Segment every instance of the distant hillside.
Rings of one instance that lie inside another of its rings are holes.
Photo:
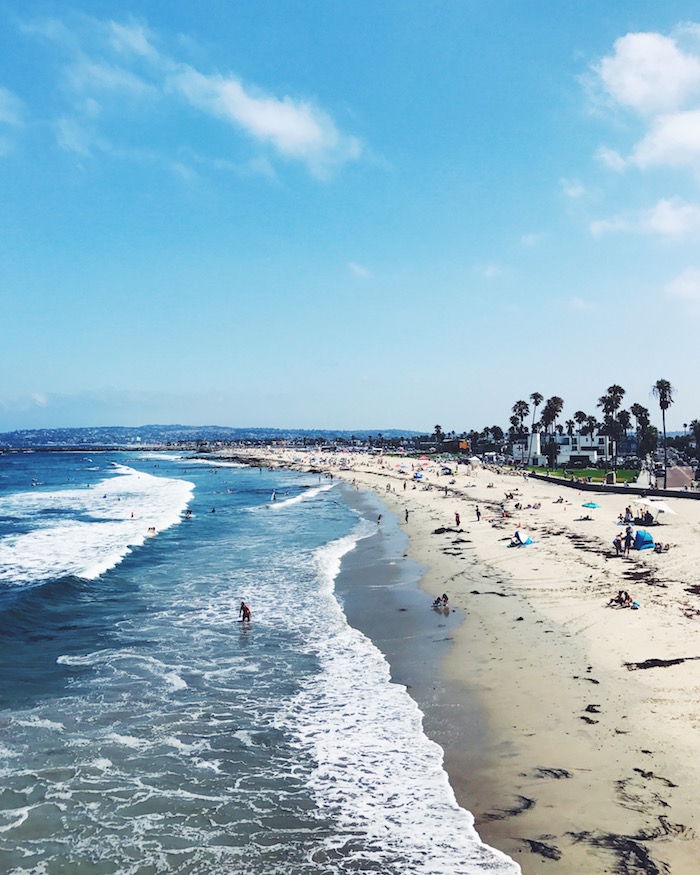
[[[137,427],[107,427],[22,430],[0,434],[0,449],[29,449],[114,448],[142,446],[195,446],[199,443],[234,443],[243,441],[262,442],[273,440],[318,440],[329,441],[336,438],[366,440],[371,436],[376,439],[380,434],[384,440],[415,436],[418,432],[393,430],[334,430],[251,428],[232,428],[216,426],[146,425]]]

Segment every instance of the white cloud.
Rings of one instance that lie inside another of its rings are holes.
[[[571,309],[581,312],[590,310],[594,308],[594,304],[579,297],[572,297],[569,302]]]
[[[123,25],[110,20],[109,26],[111,45],[119,52],[132,53],[142,57],[155,60],[159,56],[150,39],[150,34],[143,26],[135,24]]]
[[[367,279],[371,277],[371,272],[365,267],[355,262],[349,262],[348,266],[351,272],[357,277],[361,279]]]
[[[23,104],[21,100],[9,90],[0,86],[0,123],[16,126],[21,125],[23,113]]]
[[[109,91],[116,92],[124,92],[137,97],[148,93],[155,94],[156,88],[145,81],[138,75],[122,67],[116,66],[103,61],[92,61],[84,59],[70,66],[67,72],[67,81],[70,88],[77,92]]]
[[[636,146],[630,160],[642,169],[653,165],[680,166],[692,166],[700,168],[700,108],[658,117],[653,121],[651,129]]]
[[[668,282],[665,288],[666,294],[672,297],[677,298],[696,304],[700,304],[700,269],[694,268],[689,268]]]
[[[58,119],[54,122],[53,128],[56,139],[60,147],[64,150],[85,156],[91,156],[91,146],[93,142],[93,135],[72,118],[63,117]]]
[[[598,149],[595,154],[596,160],[613,170],[617,172],[623,171],[627,166],[628,162],[615,150],[603,146]]]
[[[673,237],[681,237],[698,234],[700,230],[700,209],[698,205],[685,203],[678,198],[672,199],[662,199],[642,216],[642,229],[648,232]]]
[[[590,228],[593,236],[614,232],[627,232],[660,236],[667,238],[682,238],[700,236],[700,205],[686,203],[679,198],[663,199],[649,209],[638,213],[631,217],[617,216],[592,222]]]
[[[559,185],[566,196],[572,199],[580,199],[585,193],[585,189],[581,183],[577,180],[570,180],[563,178],[559,180]]]
[[[493,263],[488,264],[478,265],[476,267],[477,272],[485,279],[490,280],[502,275],[503,273],[503,269],[500,265]]]
[[[688,99],[700,93],[700,58],[682,51],[671,37],[653,33],[629,33],[615,41],[613,54],[604,58],[595,69],[606,92],[615,103],[645,115],[676,110],[685,104]]]
[[[631,226],[629,221],[621,217],[617,216],[608,219],[596,220],[590,223],[590,230],[592,235],[596,237],[606,233],[626,231],[631,230]]]
[[[358,140],[340,134],[330,117],[307,101],[296,101],[287,96],[280,98],[247,90],[236,77],[206,76],[190,67],[182,67],[178,73],[171,77],[171,83],[191,104],[206,112],[213,114],[241,128],[250,136],[262,142],[271,143],[282,155],[305,160],[314,171],[321,175],[330,165],[359,157],[361,148]]]

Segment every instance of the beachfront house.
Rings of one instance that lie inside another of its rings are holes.
[[[596,467],[603,463],[612,459],[615,453],[615,440],[610,436],[596,431],[591,434],[557,435],[556,439],[559,446],[559,451],[557,459],[557,465],[563,467]]]

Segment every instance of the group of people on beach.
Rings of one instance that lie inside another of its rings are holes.
[[[634,540],[634,536],[632,527],[627,525],[624,537],[621,533],[618,533],[613,540],[613,545],[616,551],[616,556],[624,555],[628,559]]]

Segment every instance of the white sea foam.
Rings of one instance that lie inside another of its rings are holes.
[[[115,477],[105,479],[90,487],[42,492],[21,492],[0,498],[0,514],[31,520],[32,530],[23,534],[8,535],[0,540],[0,582],[18,585],[49,580],[71,575],[88,580],[95,579],[123,560],[133,548],[144,543],[152,526],[158,533],[177,523],[191,498],[194,487],[188,481],[152,476],[121,465],[115,465]]]
[[[26,727],[49,729],[56,732],[60,732],[64,731],[65,727],[63,723],[37,717],[31,717],[26,720],[18,720],[16,724]]]
[[[360,830],[383,860],[384,853],[411,861],[411,871],[434,875],[452,875],[485,871],[513,875],[521,870],[512,860],[482,843],[474,827],[472,814],[458,806],[443,767],[443,750],[422,732],[422,713],[403,687],[391,682],[389,666],[382,654],[363,634],[349,626],[331,592],[343,556],[368,530],[366,522],[356,533],[329,544],[317,552],[318,571],[327,598],[334,603],[310,644],[320,660],[322,672],[311,676],[281,719],[292,726],[299,747],[311,753],[316,766],[309,781],[320,809],[333,817],[346,834]]]
[[[333,488],[333,484],[328,484],[318,487],[313,487],[306,489],[301,493],[291,498],[271,501],[268,505],[269,509],[279,510],[314,498],[320,494]]]

